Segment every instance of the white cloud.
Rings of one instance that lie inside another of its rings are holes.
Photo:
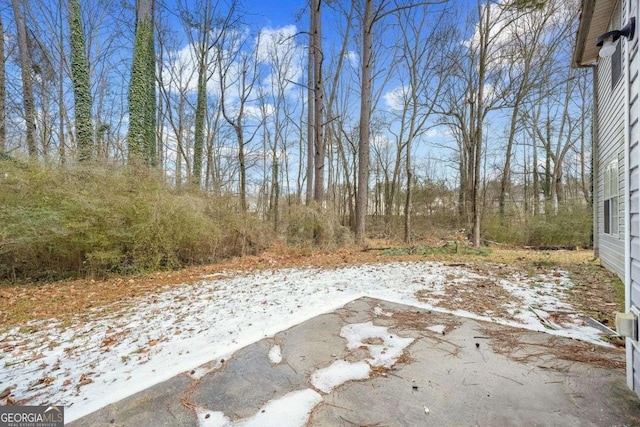
[[[403,109],[405,105],[405,100],[408,92],[408,88],[400,86],[386,92],[383,96],[384,100],[387,106],[392,110],[399,111]]]
[[[511,2],[507,0],[501,0],[497,2],[484,3],[490,5],[489,35],[490,44],[488,56],[488,63],[493,67],[501,67],[517,65],[519,55],[523,45],[540,45],[540,49],[547,48],[543,45],[544,35],[540,41],[531,39],[537,36],[540,23],[545,22],[546,33],[552,32],[558,27],[563,24],[577,7],[575,0],[548,0],[545,4],[544,8],[526,11],[512,7],[506,7]],[[479,24],[476,24],[474,33],[469,39],[462,41],[463,45],[469,48],[476,48],[480,42]]]
[[[244,111],[247,116],[258,120],[262,120],[264,118],[271,116],[275,111],[275,107],[271,104],[267,104],[262,107],[259,105],[246,105]]]
[[[351,67],[356,69],[359,67],[360,59],[359,55],[356,51],[349,50],[345,55]]]
[[[168,57],[163,66],[162,75],[162,79],[166,89],[172,92],[182,92],[193,93],[197,90],[198,80],[198,55],[194,45],[188,44],[178,51],[169,52],[167,56]],[[210,51],[207,72],[208,76],[207,87],[208,94],[218,95],[220,92],[220,86],[215,64],[212,57],[214,53]]]
[[[268,68],[269,73],[263,81],[263,85],[267,90],[281,88],[288,92],[293,88],[292,82],[299,82],[303,77],[303,59],[306,56],[304,46],[298,43],[296,38],[297,30],[296,25],[290,25],[279,28],[265,28],[261,30],[256,42],[257,56],[258,60]]]

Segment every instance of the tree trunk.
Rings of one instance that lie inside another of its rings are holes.
[[[69,19],[71,54],[71,71],[73,83],[74,95],[74,101],[75,124],[77,151],[77,157],[79,161],[91,160],[93,154],[94,139],[93,135],[92,102],[90,91],[90,85],[89,68],[85,50],[85,39],[82,26],[80,5],[78,0],[69,0]]]
[[[410,141],[407,145],[406,167],[407,177],[407,182],[406,195],[404,207],[404,241],[407,245],[411,243],[411,214],[410,210],[411,206],[412,186],[412,182],[413,176],[411,168],[411,157],[410,152],[411,148]]]
[[[508,141],[507,144],[505,158],[505,162],[502,174],[499,201],[499,214],[500,220],[504,225],[506,197],[510,190],[510,186],[511,158],[516,132],[519,108],[519,97],[518,97],[511,113],[511,118]]]
[[[279,216],[279,201],[280,197],[279,172],[279,162],[275,151],[274,150],[273,157],[272,185],[273,199],[272,209],[273,217],[273,231],[277,233],[279,226],[280,219]]]
[[[206,106],[206,80],[206,41],[202,42],[198,67],[198,88],[195,115],[195,125],[193,153],[193,163],[192,184],[195,188],[199,188],[201,184],[202,178],[203,151],[204,145],[205,112]]]
[[[532,147],[533,157],[532,161],[533,163],[532,167],[533,175],[533,214],[535,218],[540,215],[539,193],[540,195],[538,166],[537,143],[535,139],[536,138],[532,138]]]
[[[31,61],[27,38],[26,25],[20,7],[19,0],[12,0],[12,3],[17,30],[22,80],[23,106],[25,115],[26,131],[26,140],[29,156],[33,158],[37,157],[36,134],[36,122],[35,103],[33,91],[33,84],[31,72]]]
[[[312,201],[314,192],[314,154],[315,150],[314,135],[314,94],[313,86],[314,84],[314,58],[315,52],[314,48],[315,44],[314,25],[315,20],[314,11],[314,4],[315,0],[311,0],[310,7],[310,27],[308,55],[307,92],[307,152],[306,175],[306,194],[305,201],[308,205]]]
[[[485,20],[478,25],[485,27],[480,30],[481,41],[478,68],[478,90],[476,99],[474,141],[475,146],[474,159],[474,166],[472,197],[473,235],[473,243],[474,247],[479,247],[481,235],[480,224],[481,219],[480,214],[480,175],[483,140],[484,102],[484,92],[488,50],[489,48],[491,4],[490,2],[485,5],[484,13],[479,13],[480,21]]]
[[[4,37],[0,37],[0,156],[6,152],[6,88],[5,65],[6,61],[5,56]],[[0,35],[4,34],[4,29],[2,19],[0,15]]]
[[[200,188],[202,181],[202,175],[203,157],[205,133],[205,116],[207,100],[206,84],[207,86],[207,75],[209,35],[210,31],[209,25],[210,21],[210,2],[206,1],[202,15],[202,27],[199,27],[197,52],[198,66],[198,83],[195,116],[195,129],[194,133],[192,185],[196,188]]]
[[[65,61],[60,60],[58,71],[59,76],[58,83],[58,100],[59,110],[58,133],[58,151],[61,165],[66,162],[66,145],[64,120],[65,114],[62,112],[66,110],[64,107],[64,95],[65,83],[64,79],[65,67]],[[59,20],[61,28],[60,27],[58,43],[60,52],[64,52],[64,32],[62,28],[62,25],[64,21],[63,12],[64,7],[61,1],[58,5]]]
[[[240,186],[239,190],[240,204],[240,208],[243,213],[247,212],[246,189],[246,166],[245,162],[244,141],[244,137],[242,127],[236,126],[235,130],[238,143],[238,157],[240,172]]]
[[[154,0],[136,0],[136,25],[133,62],[129,90],[129,128],[128,132],[129,160],[140,161],[147,165],[155,166],[157,160],[155,155],[156,147],[156,108],[155,85],[155,50],[153,21],[154,5]]]
[[[323,57],[321,34],[321,6],[322,0],[314,0],[313,10],[311,11],[313,19],[313,58],[314,90],[314,143],[315,147],[314,164],[314,200],[319,203],[322,203],[324,192],[324,172],[325,150],[325,142],[323,132],[323,125],[324,115],[323,113],[324,105],[323,94],[324,96],[322,69]]]
[[[357,242],[364,244],[365,235],[368,195],[370,140],[371,88],[372,30],[373,22],[373,0],[365,0],[365,5],[364,18],[362,32],[362,48],[361,65],[362,69],[361,88],[361,97],[359,131],[358,158],[358,184],[356,200],[356,219],[355,223],[356,227],[355,233]]]

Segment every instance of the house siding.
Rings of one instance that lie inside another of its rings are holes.
[[[638,52],[638,35],[632,41],[625,44],[628,51],[629,65],[629,107],[628,111],[629,129],[629,180],[628,207],[630,240],[629,245],[630,269],[630,303],[631,309],[640,307],[640,98],[640,79],[639,75],[640,65],[640,56]],[[640,394],[640,348],[637,342],[632,342],[631,385],[636,392]],[[638,20],[639,0],[627,0],[624,5],[623,22],[627,22],[632,15]]]
[[[598,200],[600,201],[597,207],[598,214],[599,252],[602,264],[617,274],[620,278],[624,277],[625,252],[624,245],[624,229],[625,225],[624,214],[624,173],[625,169],[623,145],[624,137],[624,107],[625,99],[623,78],[616,84],[615,88],[611,88],[611,58],[605,58],[599,62],[597,71],[600,84],[598,88],[600,120],[598,137],[600,154],[600,165],[597,182]],[[604,174],[607,167],[614,160],[618,162],[618,211],[619,223],[618,232],[614,234],[604,234]]]

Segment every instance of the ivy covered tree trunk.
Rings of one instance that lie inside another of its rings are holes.
[[[136,24],[133,61],[129,92],[129,122],[128,139],[129,161],[139,161],[151,166],[156,166],[156,105],[155,82],[155,47],[153,26],[154,0],[136,0]]]
[[[205,136],[205,118],[207,99],[207,77],[210,24],[212,18],[210,18],[210,2],[207,2],[204,7],[202,29],[199,35],[197,56],[198,60],[198,80],[197,97],[195,115],[195,126],[193,152],[193,165],[192,184],[197,188],[201,187],[204,144]]]
[[[72,76],[75,102],[74,104],[75,118],[75,124],[77,151],[77,157],[80,162],[92,159],[94,140],[93,136],[92,117],[92,101],[90,91],[90,85],[88,61],[85,52],[85,39],[81,23],[81,12],[78,0],[69,0],[69,19],[71,54],[71,72]]]

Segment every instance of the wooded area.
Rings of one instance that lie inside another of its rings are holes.
[[[159,268],[211,261],[226,254],[245,253],[279,239],[289,243],[335,244],[352,240],[362,245],[368,237],[400,238],[409,243],[438,229],[465,230],[476,247],[488,241],[538,245],[590,245],[591,224],[591,161],[592,77],[587,70],[569,68],[579,8],[576,1],[548,0],[452,1],[356,0],[349,2],[310,0],[290,9],[292,25],[274,28],[256,24],[249,5],[215,0],[129,0],[14,0],[0,12],[3,35],[0,45],[0,221],[7,226],[0,236],[0,277],[33,277],[36,268],[62,275],[53,264],[72,259],[61,269],[83,273],[126,270],[146,247],[149,257],[140,268]]]

